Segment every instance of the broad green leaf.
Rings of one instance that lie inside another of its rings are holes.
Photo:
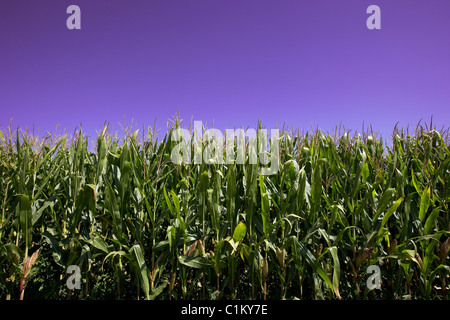
[[[236,206],[236,182],[235,165],[228,165],[227,178],[226,198],[227,210],[227,215],[232,227],[234,227],[235,220],[236,214],[235,208]]]
[[[112,217],[113,225],[113,232],[116,237],[119,241],[122,241],[123,236],[122,227],[122,221],[123,219],[120,212],[120,206],[116,196],[116,194],[112,187],[111,186],[109,182],[108,184],[108,200],[109,210]]]
[[[96,248],[104,252],[104,253],[108,253],[109,252],[107,243],[105,241],[102,237],[97,234],[92,238],[90,243]]]
[[[247,229],[245,224],[242,222],[240,222],[236,227],[233,234],[233,240],[236,242],[242,242],[245,237]]]
[[[130,185],[130,176],[132,169],[132,163],[130,162],[125,162],[121,168],[121,173],[118,191],[119,191],[119,195],[121,203],[121,210],[124,211],[127,204],[127,200],[128,198],[127,196]]]
[[[8,243],[0,247],[0,258],[3,258],[3,251],[5,255],[8,262],[16,264],[18,266],[20,259],[23,255],[24,254],[21,249],[17,246],[11,243]]]
[[[23,238],[25,241],[26,248],[31,246],[32,234],[32,212],[31,203],[27,195],[19,195],[20,199],[19,208],[20,225],[22,233]]]
[[[362,174],[363,182],[366,182],[370,174],[368,163],[366,163],[368,162],[364,163],[362,170]]]
[[[334,293],[334,289],[333,284],[326,273],[312,253],[303,245],[305,244],[300,243],[296,237],[294,237],[293,240],[294,250],[299,250],[297,251],[301,254],[308,264],[313,270],[315,272],[320,276],[331,289]]]
[[[430,203],[430,187],[427,187],[422,193],[421,197],[420,204],[419,218],[422,223],[424,219],[428,210]]]
[[[322,194],[322,177],[321,160],[318,160],[314,168],[313,172],[311,190],[312,202],[311,200],[312,205],[311,206],[313,214],[313,218],[316,217],[321,204]]]
[[[429,233],[431,229],[435,224],[435,222],[440,212],[440,207],[438,207],[434,209],[426,220],[423,232],[424,235],[430,234]]]
[[[395,189],[393,188],[388,188],[383,194],[381,198],[378,203],[377,208],[376,214],[374,216],[372,220],[373,222],[377,222],[376,221],[382,212],[386,209],[388,205],[391,200],[393,193],[394,195]]]
[[[177,214],[179,214],[180,210],[180,201],[178,197],[174,191],[172,190],[171,189],[171,194],[175,209]]]
[[[47,231],[46,231],[41,234],[45,237],[47,243],[51,245],[53,260],[60,266],[65,267],[66,265],[63,255],[62,249],[60,244],[53,235],[52,235]]]
[[[214,268],[217,276],[218,275],[219,275],[221,264],[222,249],[226,242],[224,240],[220,240],[215,246],[214,251],[214,255],[213,259],[212,259],[214,263]]]
[[[417,183],[416,175],[412,169],[411,176],[411,180],[414,187],[417,193],[420,195],[422,194],[422,191],[418,182]]]
[[[383,229],[388,220],[397,209],[399,207],[403,200],[403,197],[401,197],[391,206],[385,214],[380,225],[378,233],[378,237],[381,237],[383,233]]]
[[[165,280],[161,284],[152,291],[149,297],[149,300],[154,300],[158,297],[157,296],[161,294],[165,288],[169,283],[169,281]]]
[[[169,198],[166,190],[164,186],[163,190],[164,192],[164,197],[166,201],[167,207],[168,205],[169,210],[173,217],[176,217],[176,213],[173,207]]]
[[[335,246],[329,248],[331,254],[333,259],[334,264],[333,271],[333,288],[336,295],[339,299],[341,298],[339,290],[340,276],[340,264],[338,256],[338,248]]]
[[[44,203],[39,209],[32,212],[32,225],[34,226],[35,224],[39,219],[42,215],[45,209],[53,204],[53,201],[45,201]]]
[[[149,293],[150,289],[148,276],[147,272],[147,268],[143,254],[140,246],[138,245],[134,245],[134,246],[130,248],[130,254],[131,254],[133,258],[132,263],[133,264],[135,273],[139,280],[142,290],[143,290],[147,300],[149,300],[150,296]]]
[[[437,241],[436,239],[432,239],[426,248],[425,253],[425,255],[423,259],[422,274],[426,275],[430,266],[432,262],[434,253],[434,249],[437,243]]]
[[[181,264],[194,268],[200,269],[205,268],[212,267],[214,266],[213,262],[202,257],[181,256],[177,258],[179,260]]]
[[[259,184],[260,182],[261,202],[261,214],[263,226],[263,231],[267,236],[270,226],[270,206],[269,197],[265,189],[263,176],[260,175]]]
[[[306,203],[307,203],[308,192],[307,187],[307,179],[306,174],[304,168],[302,168],[299,172],[299,185],[298,189],[297,194],[296,208],[299,213],[303,208],[305,204]]]

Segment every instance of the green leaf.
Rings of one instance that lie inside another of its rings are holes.
[[[261,199],[261,214],[263,226],[263,231],[267,236],[270,226],[270,206],[269,197],[265,189],[264,183],[264,179],[262,175],[260,175],[259,181],[260,185]]]
[[[165,250],[169,247],[170,250],[170,241],[168,240],[164,240],[157,243],[156,244],[152,249],[156,252]],[[168,235],[169,237],[169,234]]]
[[[315,272],[320,276],[331,289],[334,293],[334,288],[333,284],[326,273],[312,253],[301,243],[298,240],[295,236],[292,237],[293,241],[293,247],[294,245],[293,251],[295,252],[299,252],[305,259],[308,264],[313,270]]]
[[[214,268],[217,276],[218,275],[219,275],[221,265],[221,261],[222,249],[226,242],[227,241],[221,240],[215,245],[214,252],[214,256],[212,259],[214,263]]]
[[[430,187],[428,186],[422,193],[420,203],[419,219],[422,223],[424,219],[430,204]]]
[[[246,225],[242,222],[240,222],[236,227],[233,234],[233,240],[236,242],[240,242],[244,240],[246,233],[246,229],[247,231]]]
[[[236,179],[235,168],[234,164],[228,166],[227,179],[226,197],[227,211],[228,218],[230,222],[232,227],[234,227],[236,215],[236,209],[235,211],[236,203]]]
[[[35,224],[39,219],[42,215],[43,211],[49,206],[52,204],[52,201],[45,201],[45,203],[37,210],[33,210],[32,215],[32,225],[34,226]]]
[[[419,184],[416,179],[416,175],[412,169],[411,176],[412,183],[416,191],[419,195],[422,194],[422,191],[419,185]]]
[[[366,182],[368,177],[369,177],[370,173],[368,163],[366,163],[368,162],[364,163],[364,165],[362,169],[362,174],[363,182]]]
[[[106,163],[107,148],[106,147],[106,140],[104,136],[106,131],[107,127],[105,127],[102,132],[101,135],[99,135],[97,143],[97,147],[98,151],[97,150],[98,155],[98,159],[96,177],[96,181],[98,184],[100,176],[101,175]]]
[[[121,203],[121,210],[123,211],[128,202],[127,201],[127,192],[129,188],[130,184],[130,174],[132,170],[132,163],[130,162],[125,162],[121,168],[120,173],[121,174],[119,184],[119,195]]]
[[[107,254],[103,260],[102,267],[101,271],[102,270],[103,272],[103,265],[108,258],[112,257],[112,259],[113,261],[116,256],[127,256],[127,253],[125,251],[119,250],[121,251],[113,251]]]
[[[116,196],[115,190],[112,188],[110,183],[109,182],[107,183],[108,187],[108,195],[109,199],[108,200],[109,210],[112,217],[113,223],[113,233],[119,241],[122,241],[123,236],[122,227],[122,221],[123,219],[120,212],[120,208],[119,203]]]
[[[0,248],[6,253],[6,257],[8,261],[8,262],[16,264],[18,266],[20,259],[21,256],[23,256],[23,253],[19,247],[11,243],[8,243],[1,247]],[[0,255],[0,259],[2,256],[3,255]]]
[[[167,207],[168,205],[169,210],[173,217],[176,217],[176,213],[173,207],[169,198],[165,187],[163,188],[164,196],[164,197],[166,201]]]
[[[297,194],[296,208],[299,213],[303,208],[305,204],[306,203],[307,203],[308,192],[307,179],[306,174],[304,168],[302,168],[299,173],[299,185],[298,189]]]
[[[174,207],[172,205],[166,190],[164,186],[164,195],[166,202],[167,205],[173,217],[174,217],[178,220],[179,224],[181,230],[183,235],[186,236],[185,224],[180,214],[180,202],[178,197],[172,189],[171,194],[174,203]]]
[[[172,197],[176,212],[178,215],[180,212],[180,201],[178,197],[174,191],[172,189],[171,192],[170,191]]]
[[[322,175],[321,164],[322,160],[318,160],[314,168],[312,178],[311,195],[312,199],[312,203],[311,207],[313,215],[312,216],[313,220],[315,220],[314,217],[316,217],[318,211],[320,207],[322,196]]]
[[[435,224],[435,222],[440,212],[440,207],[438,207],[434,209],[427,219],[425,223],[423,234],[425,235],[429,234],[429,233],[431,229]]]
[[[177,258],[181,264],[194,268],[200,269],[204,268],[213,267],[214,263],[213,262],[202,257],[181,256]]]
[[[450,274],[450,267],[447,265],[440,264],[436,269],[431,272],[429,277],[430,281],[433,281],[435,278],[438,272],[439,272],[443,269],[445,270],[447,274]]]
[[[31,246],[32,234],[32,212],[31,203],[27,195],[19,195],[20,199],[19,210],[19,214],[20,226],[22,231],[22,235],[25,241],[25,245],[26,247],[30,247]]]
[[[56,263],[60,266],[61,266],[65,267],[66,265],[65,261],[63,258],[62,250],[60,244],[53,235],[52,235],[47,231],[46,231],[41,234],[46,238],[46,242],[51,245],[52,249],[52,255],[55,262]]]
[[[165,280],[161,284],[152,291],[149,297],[149,300],[155,300],[157,296],[161,294],[165,288],[169,283],[169,281]]]
[[[90,241],[91,245],[100,250],[104,252],[104,253],[108,253],[109,252],[107,243],[105,241],[100,235],[96,234]]]
[[[132,247],[131,247],[129,251],[133,258],[131,262],[135,273],[138,278],[147,300],[151,299],[149,293],[150,289],[147,271],[147,268],[143,254],[140,246],[136,244]]]
[[[425,251],[425,256],[423,260],[422,272],[425,276],[426,275],[430,265],[432,263],[434,252],[434,248],[436,245],[437,241],[436,239],[432,239],[427,247]]]
[[[401,197],[391,206],[385,214],[380,225],[377,237],[379,238],[382,237],[383,233],[384,233],[383,229],[388,220],[391,216],[397,209],[399,207],[403,200],[403,197]]]
[[[333,259],[334,264],[333,271],[333,288],[336,295],[340,300],[340,295],[339,291],[340,273],[340,264],[338,256],[338,250],[336,246],[334,246],[329,248],[331,254]]]
[[[379,200],[376,213],[373,218],[372,221],[375,223],[381,213],[386,209],[388,205],[391,200],[393,193],[394,195],[395,189],[393,188],[388,188],[383,194],[380,200]]]

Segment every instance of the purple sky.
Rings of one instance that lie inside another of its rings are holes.
[[[91,136],[108,120],[116,130],[121,130],[119,123],[152,124],[157,117],[160,129],[179,109],[183,120],[200,120],[221,129],[242,125],[256,127],[259,118],[267,129],[286,123],[290,126],[307,129],[318,126],[324,130],[331,130],[342,122],[348,128],[361,130],[363,121],[385,134],[390,133],[395,123],[414,126],[421,118],[428,123],[433,114],[433,122],[439,127],[448,127],[450,116],[450,0],[444,0],[313,0],[70,0],[0,0],[0,128],[6,128],[13,118],[13,127],[38,127],[40,135],[59,126],[58,133],[65,129],[70,132],[81,123]],[[81,7],[82,30],[68,30],[66,26],[66,8],[73,3]],[[372,4],[380,5],[382,16],[382,30],[367,30],[367,7]]]

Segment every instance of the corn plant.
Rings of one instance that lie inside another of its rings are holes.
[[[0,299],[32,299],[51,295],[59,299],[419,299],[449,299],[449,241],[450,157],[447,130],[418,125],[413,133],[395,128],[389,143],[370,130],[350,136],[350,131],[327,133],[282,130],[278,138],[279,148],[263,151],[275,155],[280,164],[279,171],[272,175],[261,175],[262,164],[252,162],[252,141],[245,139],[245,163],[218,161],[211,163],[174,163],[171,154],[176,143],[172,138],[182,122],[176,118],[160,141],[154,128],[149,127],[141,133],[129,129],[121,139],[106,126],[100,131],[93,150],[81,129],[73,136],[36,136],[25,131],[0,130]],[[72,265],[80,267],[83,287],[79,289],[68,289],[66,269]],[[379,288],[371,290],[367,284],[368,266],[378,266],[381,272]],[[194,160],[196,150],[219,146],[216,140],[191,141],[190,156]],[[226,159],[226,153],[215,152],[215,157]],[[257,143],[263,146],[266,141],[258,137]],[[232,143],[233,150],[237,153],[237,144]]]

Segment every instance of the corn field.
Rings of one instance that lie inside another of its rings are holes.
[[[369,131],[351,135],[348,131],[323,134],[318,130],[301,134],[297,131],[282,129],[279,138],[279,171],[272,175],[261,175],[259,164],[200,164],[174,164],[170,157],[175,142],[171,140],[171,132],[182,124],[176,120],[161,141],[150,126],[144,132],[130,129],[122,139],[111,133],[106,125],[99,133],[94,147],[90,148],[88,139],[80,129],[72,137],[48,135],[41,138],[23,131],[6,129],[0,131],[0,299],[161,299],[165,300],[268,299],[389,299],[448,299],[450,295],[449,239],[450,159],[448,132],[418,125],[414,133],[394,128],[390,144]],[[81,288],[67,288],[68,267],[76,265],[81,272]],[[368,287],[369,266],[379,266],[379,286],[374,289]]]

